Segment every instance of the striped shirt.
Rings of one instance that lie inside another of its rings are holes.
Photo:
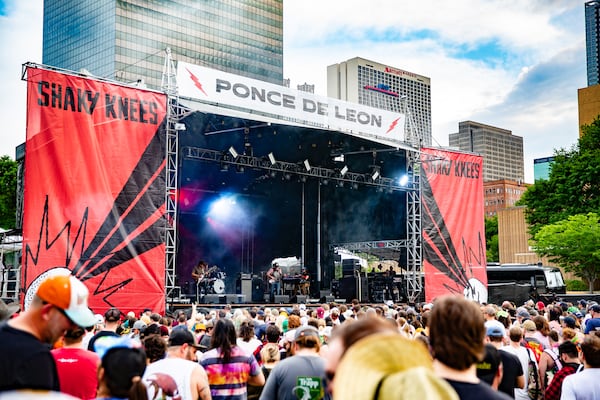
[[[252,354],[248,354],[238,346],[234,346],[231,353],[231,358],[229,363],[224,363],[222,358],[220,349],[211,349],[203,354],[200,363],[204,368],[207,374],[213,400],[227,399],[236,400],[245,400],[247,397],[247,382],[249,377],[260,374],[261,370],[255,358]]]

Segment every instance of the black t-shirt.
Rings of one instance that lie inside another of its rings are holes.
[[[509,395],[509,396],[514,397],[514,390],[516,386],[516,380],[518,376],[525,375],[521,364],[519,358],[515,355],[505,351],[500,350],[499,353],[501,357],[502,361],[503,371],[503,377],[498,387],[498,390]]]
[[[23,389],[31,389],[59,391],[59,380],[54,359],[50,351],[50,346],[41,342],[34,336],[27,332],[12,328],[5,322],[0,325],[0,391]]]
[[[477,384],[457,381],[447,379],[447,381],[455,390],[461,400],[480,400],[484,399],[489,400],[513,400],[513,396],[509,396],[504,393],[493,390],[489,385],[481,381]]]
[[[96,333],[90,340],[87,349],[91,351],[95,351],[94,346],[96,340],[101,337],[110,336],[115,337],[119,337],[119,335],[115,332],[111,331],[101,330]]]

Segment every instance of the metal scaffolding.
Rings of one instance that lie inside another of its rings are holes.
[[[165,182],[166,186],[165,197],[165,217],[166,221],[165,238],[165,287],[167,300],[181,297],[180,287],[177,283],[176,266],[176,260],[178,236],[177,229],[178,185],[178,162],[179,158],[178,149],[179,145],[178,136],[179,131],[184,127],[179,121],[184,114],[184,108],[179,105],[176,77],[176,72],[171,55],[171,50],[167,47],[162,80],[162,89],[167,96],[166,125],[165,124],[166,140],[165,146],[166,154]]]

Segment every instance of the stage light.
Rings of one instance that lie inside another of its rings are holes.
[[[275,165],[277,162],[275,158],[273,153],[271,151],[268,155],[268,158],[271,164],[271,165]]]
[[[309,172],[311,170],[311,166],[307,158],[305,161],[304,159],[304,166],[307,172]]]
[[[336,156],[332,159],[336,162],[344,162],[345,160],[345,158],[343,154]]]
[[[229,165],[225,163],[221,163],[221,172],[227,172],[229,168]]]
[[[348,171],[348,167],[345,165],[340,171],[340,175],[343,177]]]
[[[404,187],[408,184],[409,180],[409,179],[408,175],[405,174],[400,177],[398,182],[400,186]]]
[[[174,128],[175,130],[180,131],[185,131],[186,129],[186,128],[185,124],[181,123],[175,123]]]
[[[233,146],[231,146],[228,151],[229,151],[229,152],[234,159],[237,159],[239,155]]]
[[[371,177],[373,181],[377,180],[377,179],[380,175],[379,171],[377,170],[376,170],[372,173]]]

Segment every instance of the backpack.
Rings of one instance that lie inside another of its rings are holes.
[[[562,364],[558,356],[554,350],[552,349],[544,349],[544,353],[547,353],[552,359],[554,363],[554,365],[552,369],[546,371],[546,388],[550,383],[556,373],[557,372],[562,368]]]
[[[539,400],[543,399],[543,394],[542,385],[539,376],[538,365],[535,359],[535,354],[530,348],[526,347],[528,355],[528,367],[527,371],[528,377],[527,383],[528,382],[526,389],[530,399],[535,400]]]
[[[529,341],[525,338],[524,343],[526,348],[530,350],[533,354],[535,358],[536,363],[539,365],[540,357],[544,350],[542,344],[537,341],[531,340],[533,341]]]

